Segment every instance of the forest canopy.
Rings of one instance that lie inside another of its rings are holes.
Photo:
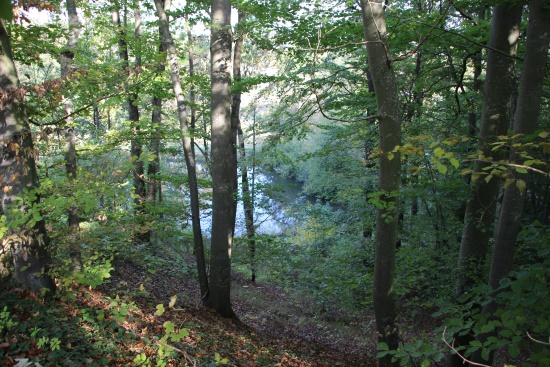
[[[10,366],[134,365],[139,366],[300,366],[541,366],[550,365],[550,310],[548,282],[550,267],[549,71],[550,8],[545,0],[476,2],[464,0],[372,1],[223,0],[197,1],[62,0],[9,2],[0,2],[0,171],[2,199],[0,269],[0,364]]]

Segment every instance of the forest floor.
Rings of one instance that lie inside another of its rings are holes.
[[[208,308],[201,306],[198,286],[192,275],[192,265],[181,271],[179,264],[152,266],[139,265],[132,261],[115,261],[111,276],[96,288],[72,285],[72,291],[51,301],[45,301],[19,288],[3,289],[0,293],[0,304],[4,310],[0,315],[0,366],[139,366],[216,366],[220,365],[237,366],[376,366],[376,334],[372,315],[367,314],[362,316],[314,314],[307,298],[296,292],[288,292],[268,284],[253,284],[237,274],[232,279],[233,308],[240,322],[222,318]]]

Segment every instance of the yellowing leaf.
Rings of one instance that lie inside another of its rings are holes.
[[[523,195],[525,191],[526,186],[526,182],[523,180],[519,180],[519,178],[516,182],[516,186],[517,186],[521,194]]]
[[[166,333],[171,333],[174,329],[175,327],[173,323],[169,321],[166,321],[163,325],[166,331]]]
[[[441,157],[445,152],[442,148],[439,147],[434,150],[434,155],[437,157]]]
[[[455,158],[450,158],[450,162],[453,167],[458,168],[459,166],[459,161]]]
[[[175,304],[177,299],[177,295],[175,295],[171,297],[169,304],[169,308],[173,308]]]
[[[503,187],[505,189],[506,189],[512,184],[515,182],[515,179],[507,178],[509,179],[506,179],[504,184]]]
[[[388,152],[387,155],[388,160],[393,160],[394,156],[393,152]]]
[[[156,307],[157,311],[153,314],[160,317],[164,312],[165,310],[163,304],[158,304]]]
[[[142,284],[140,284],[139,289],[142,293],[145,289],[144,285]]]
[[[544,139],[548,137],[550,133],[546,131],[542,131],[544,132],[539,133],[538,137],[539,135],[539,137]]]

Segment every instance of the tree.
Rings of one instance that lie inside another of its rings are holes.
[[[146,189],[143,162],[141,158],[142,148],[138,138],[140,129],[139,124],[140,117],[139,108],[139,96],[136,91],[131,89],[128,83],[125,83],[125,91],[127,95],[126,103],[127,101],[128,120],[130,121],[131,139],[131,152],[130,157],[133,168],[133,178],[135,213],[137,224],[135,239],[136,242],[143,242],[141,223],[144,212],[143,209],[146,193]],[[120,17],[120,5],[117,0],[114,0],[114,8],[112,12],[112,18],[113,24],[119,33],[118,37],[119,55],[123,71],[128,77],[131,73],[129,58],[129,52],[126,31],[123,27]],[[137,7],[134,11],[135,17],[135,32],[136,38],[140,38],[141,30],[139,11]],[[136,52],[135,67],[138,71],[141,66],[141,56]]]
[[[61,77],[69,78],[81,28],[81,24],[78,18],[76,5],[74,0],[67,0],[66,3],[68,19],[69,37],[66,45],[60,56],[61,73]],[[67,117],[65,121],[65,158],[66,172],[70,182],[73,183],[77,178],[77,158],[74,128],[71,115],[73,104],[70,97],[65,97],[63,104],[64,112]],[[72,234],[77,234],[80,222],[79,213],[77,205],[73,203],[68,210],[68,224]],[[80,250],[77,237],[70,244],[70,254],[74,267],[80,267]]]
[[[37,293],[44,289],[51,291],[55,291],[55,284],[48,272],[50,267],[51,259],[48,248],[50,243],[44,221],[37,207],[40,201],[39,189],[40,185],[36,167],[35,158],[37,154],[34,148],[32,135],[23,102],[23,95],[13,58],[10,43],[10,36],[5,28],[4,21],[0,19],[0,40],[1,44],[0,61],[0,89],[1,97],[0,130],[1,146],[0,167],[2,207],[10,231],[6,238],[14,251],[15,279],[21,285]]]
[[[550,8],[541,0],[532,0],[529,6],[529,21],[526,40],[525,53],[520,83],[520,87],[514,121],[513,131],[515,136],[526,137],[534,133],[538,124],[545,74],[545,69],[550,38]],[[496,232],[495,232],[492,262],[489,278],[489,284],[492,289],[497,289],[502,279],[506,277],[512,269],[517,238],[521,225],[528,175],[520,169],[509,172],[512,177],[509,185],[505,188]],[[517,148],[511,147],[509,160],[515,164],[524,165],[526,159]],[[484,314],[490,315],[494,314],[499,305],[495,302],[490,302],[483,309]],[[491,352],[489,361],[484,361],[480,355],[475,354],[473,360],[482,363],[492,364],[494,356]],[[516,141],[514,145],[520,143]]]
[[[401,110],[392,62],[388,57],[388,48],[386,24],[384,16],[385,4],[381,1],[372,1],[362,0],[361,5],[365,39],[370,72],[371,72],[376,97],[379,132],[379,141],[381,152],[378,157],[378,207],[376,221],[374,278],[373,289],[373,298],[379,342],[387,345],[390,350],[396,350],[398,346],[398,328],[395,321],[396,315],[393,288],[393,283],[398,225],[398,206],[401,160],[399,151],[394,152],[401,141]],[[393,363],[391,355],[386,355],[378,360],[381,366],[399,365],[397,361]]]
[[[195,158],[194,144],[188,124],[185,99],[180,80],[178,58],[175,45],[170,32],[167,18],[164,6],[161,0],[155,0],[155,5],[159,18],[162,35],[162,41],[165,45],[167,51],[168,61],[173,89],[176,98],[178,118],[181,132],[190,190],[191,211],[194,243],[194,248],[201,291],[201,298],[202,302],[206,302],[210,295],[204,255],[204,248],[200,220],[200,215],[198,189]]]
[[[231,251],[235,219],[234,213],[235,197],[236,166],[233,159],[234,145],[230,115],[231,99],[231,48],[232,43],[231,26],[231,0],[211,0],[211,14],[212,20],[210,45],[211,53],[211,152],[213,190],[212,211],[212,228],[210,272],[210,293],[206,304],[225,317],[235,317],[230,301]]]
[[[245,217],[245,222],[246,234],[250,256],[251,281],[254,282],[256,277],[254,260],[255,254],[255,237],[254,214],[254,203],[251,195],[248,174],[248,167],[246,163],[246,158],[245,139],[240,118],[240,113],[242,86],[238,84],[242,82],[241,73],[241,66],[244,38],[245,36],[243,30],[239,29],[234,48],[233,67],[233,76],[236,86],[234,85],[235,90],[232,95],[231,118],[232,127],[237,130],[239,157],[242,163],[241,167],[242,199]],[[244,11],[238,10],[238,27],[242,28],[245,17]]]
[[[522,6],[509,3],[495,5],[492,19],[488,53],[487,69],[484,88],[484,97],[478,149],[484,156],[496,161],[502,159],[501,152],[491,150],[491,142],[495,141],[497,136],[506,134],[510,121],[509,113],[512,93],[514,86],[514,56],[517,46]],[[467,204],[458,263],[458,278],[456,292],[457,298],[477,284],[482,283],[485,277],[484,267],[495,218],[495,214],[499,189],[499,180],[495,178],[487,180],[483,179],[473,180],[469,199]],[[463,360],[459,356],[452,354],[449,360],[449,366],[457,366],[462,364]],[[482,161],[475,166],[475,171],[479,175],[490,164]],[[470,336],[466,335],[457,339],[457,345],[466,345]]]

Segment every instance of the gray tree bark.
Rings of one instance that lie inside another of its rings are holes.
[[[134,241],[139,243],[145,241],[142,237],[142,225],[144,213],[143,208],[146,194],[145,189],[144,166],[141,157],[142,148],[138,138],[139,132],[139,121],[140,117],[138,103],[139,105],[139,96],[136,92],[131,90],[127,82],[124,87],[127,94],[127,102],[128,116],[132,136],[131,141],[131,151],[130,156],[133,167],[133,176],[134,198],[136,222],[136,227],[134,235]],[[131,73],[129,59],[128,45],[126,39],[126,33],[120,18],[120,6],[117,0],[114,0],[114,9],[112,13],[112,21],[119,34],[118,42],[119,50],[119,57],[122,62],[122,66],[124,70],[128,75]],[[135,34],[138,38],[141,34],[139,11],[135,10]],[[139,51],[136,55],[135,65],[138,70],[141,66],[141,61]]]
[[[74,0],[67,0],[66,3],[68,17],[69,37],[66,45],[60,56],[61,77],[70,77],[73,60],[81,29],[81,24],[78,17],[76,5]],[[70,182],[74,183],[77,178],[77,163],[76,142],[71,114],[73,105],[70,97],[65,97],[63,101],[63,108],[66,116],[65,123],[65,159],[66,173]],[[68,211],[68,223],[71,234],[73,237],[70,242],[70,255],[73,266],[77,269],[81,266],[80,261],[81,252],[78,235],[80,219],[77,205],[73,203]]]
[[[514,86],[514,60],[511,56],[515,54],[520,33],[519,28],[522,10],[522,6],[509,3],[497,4],[493,10],[489,44],[486,76],[484,87],[484,97],[478,147],[485,157],[494,161],[502,159],[502,152],[492,152],[490,143],[494,142],[498,135],[506,135],[510,120],[510,107],[512,94]],[[496,207],[500,185],[498,178],[494,177],[487,183],[483,176],[473,183],[466,209],[458,263],[458,276],[456,292],[457,298],[477,284],[486,280],[485,265],[489,242],[493,232]],[[455,335],[455,343],[457,347],[467,345],[472,338],[469,334],[460,337]],[[457,354],[450,354],[448,362],[448,366],[461,366],[464,362]],[[481,173],[488,163],[480,162],[475,166],[475,173]]]
[[[401,160],[399,152],[391,153],[397,145],[401,144],[401,108],[394,73],[389,56],[386,25],[384,14],[385,4],[380,0],[373,1],[361,0],[361,5],[368,60],[376,97],[378,119],[380,148],[382,152],[378,158],[378,188],[384,208],[377,211],[375,242],[375,258],[373,292],[373,299],[379,343],[386,343],[391,350],[396,350],[398,346],[398,328],[395,320],[396,315],[393,286],[396,247],[398,227],[398,206]],[[392,362],[392,357],[388,355],[379,359],[379,366],[397,366],[400,362]]]
[[[537,127],[541,106],[541,101],[546,69],[550,36],[550,9],[545,0],[532,0],[529,7],[529,18],[524,59],[517,106],[514,122],[514,134],[530,135],[534,133]],[[494,247],[489,282],[492,289],[498,289],[501,280],[507,276],[512,269],[517,238],[521,225],[526,189],[520,190],[516,184],[512,184],[505,189],[496,233],[494,239]],[[521,165],[526,161],[512,146],[510,154],[510,162]],[[528,174],[515,171],[509,171],[515,180],[521,180],[527,184]],[[492,301],[484,307],[483,313],[489,315],[493,314],[499,306]],[[474,355],[474,361],[491,365],[495,354],[491,353],[489,361],[483,360],[480,355]],[[483,341],[487,336],[482,336]]]
[[[166,48],[172,84],[177,103],[178,117],[180,126],[189,182],[193,232],[194,240],[194,248],[201,291],[201,299],[204,304],[210,295],[205,263],[203,239],[200,222],[200,212],[195,158],[194,143],[189,130],[185,100],[180,80],[179,73],[178,57],[174,43],[169,29],[169,25],[164,7],[161,0],[155,0],[155,4],[159,18],[163,41]]]
[[[230,117],[231,97],[231,51],[232,47],[231,22],[231,0],[211,0],[211,15],[212,19],[210,47],[211,51],[211,151],[213,191],[212,210],[212,228],[210,274],[210,292],[207,305],[225,317],[235,317],[231,304],[230,295],[231,251],[235,218],[234,214],[236,168],[233,157],[234,151],[234,142]]]
[[[40,292],[45,289],[51,292],[55,291],[55,283],[48,273],[51,262],[48,246],[50,241],[45,227],[45,223],[40,214],[31,216],[24,225],[15,226],[13,221],[17,216],[26,215],[40,199],[37,191],[40,185],[35,162],[37,153],[34,149],[32,136],[21,95],[18,92],[20,84],[13,58],[10,43],[10,37],[4,25],[4,21],[0,19],[0,155],[1,203],[3,212],[10,232],[4,236],[14,252],[14,278],[18,283],[36,293]],[[36,198],[23,200],[25,191],[35,192]]]

